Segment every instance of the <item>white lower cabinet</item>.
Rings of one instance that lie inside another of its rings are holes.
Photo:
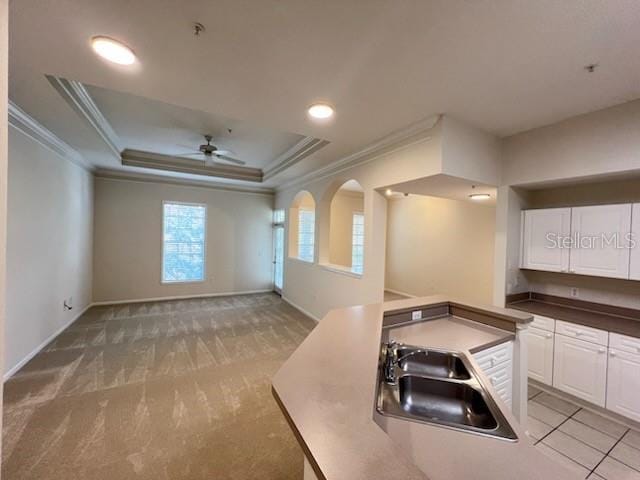
[[[513,388],[513,342],[507,342],[479,352],[474,354],[474,358],[483,372],[489,380],[496,393],[505,403],[510,408],[512,408]]]
[[[605,406],[607,383],[607,348],[604,346],[557,334],[555,336],[554,354],[553,387],[603,407]]]
[[[528,331],[528,376],[533,379],[548,385],[552,385],[553,374],[554,340],[554,333],[534,327],[530,327]]]
[[[609,349],[607,397],[606,400],[606,408],[640,422],[640,354],[630,353],[613,349]]]

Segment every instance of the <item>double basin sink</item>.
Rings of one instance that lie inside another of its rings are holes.
[[[380,414],[449,428],[511,441],[518,440],[516,435],[470,363],[463,355],[453,352],[402,345],[397,344],[393,349],[383,344],[378,382],[377,410]],[[389,378],[387,370],[390,364],[393,369]],[[393,355],[394,359],[388,363],[387,355]]]

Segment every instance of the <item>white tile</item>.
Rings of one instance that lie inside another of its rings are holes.
[[[617,441],[616,439],[570,418],[568,421],[559,426],[559,430],[606,454],[614,445]]]
[[[638,432],[634,430],[629,430],[626,435],[622,438],[622,442],[623,442],[634,447],[638,449],[640,449],[640,432]]]
[[[596,468],[595,473],[608,480],[640,480],[640,472],[638,472],[610,457],[606,457],[600,465]]]
[[[547,407],[532,400],[528,402],[528,414],[536,419],[553,427],[557,426],[568,418],[567,416],[560,413]]]
[[[564,466],[569,470],[581,475],[582,478],[586,478],[589,474],[589,470],[580,465],[562,454],[547,446],[542,443],[538,443],[535,447],[546,455],[560,464]]]
[[[552,431],[554,427],[551,426],[540,421],[533,417],[529,416],[527,422],[527,429],[531,437],[536,440],[540,440]]]
[[[604,458],[605,454],[573,438],[558,430],[556,430],[546,437],[542,442],[543,443],[589,469],[595,468],[598,463]]]
[[[640,450],[637,449],[625,443],[619,442],[608,455],[613,458],[636,470],[640,471]]]
[[[574,415],[573,418],[597,430],[607,434],[619,440],[627,430],[626,426],[620,424],[584,409]]]
[[[561,413],[567,416],[571,416],[580,409],[580,407],[570,402],[550,394],[546,393],[542,393],[535,397],[535,401]]]
[[[528,384],[528,399],[530,399],[535,396],[541,393],[543,391],[530,384]]]

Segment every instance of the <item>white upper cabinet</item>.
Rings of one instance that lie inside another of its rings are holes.
[[[640,204],[634,204],[632,214],[632,240],[635,241],[635,247],[630,252],[630,274],[629,278],[633,280],[640,280]]]
[[[571,230],[571,208],[553,208],[545,209],[528,210],[523,212],[522,240],[522,247],[521,268],[557,272],[567,272],[569,267],[569,248],[558,248],[553,242],[560,237],[569,237]]]
[[[626,242],[631,229],[631,204],[626,204],[580,207],[571,208],[571,233],[573,241],[578,244],[572,246],[570,254],[570,265],[569,269],[570,273],[617,278],[629,278],[629,264],[630,252]]]

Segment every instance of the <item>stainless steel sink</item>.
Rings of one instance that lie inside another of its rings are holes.
[[[400,359],[398,365],[402,371],[417,373],[431,377],[465,380],[472,378],[460,357],[452,353],[430,350],[428,354],[421,351],[414,353],[415,349],[411,347],[398,347],[397,354]]]
[[[386,351],[383,347],[378,384],[377,410],[380,414],[404,419],[512,441],[517,440],[517,436],[492,398],[469,362],[459,353],[408,346],[399,346],[394,353],[399,360],[396,365],[395,382],[385,380],[384,370]]]

